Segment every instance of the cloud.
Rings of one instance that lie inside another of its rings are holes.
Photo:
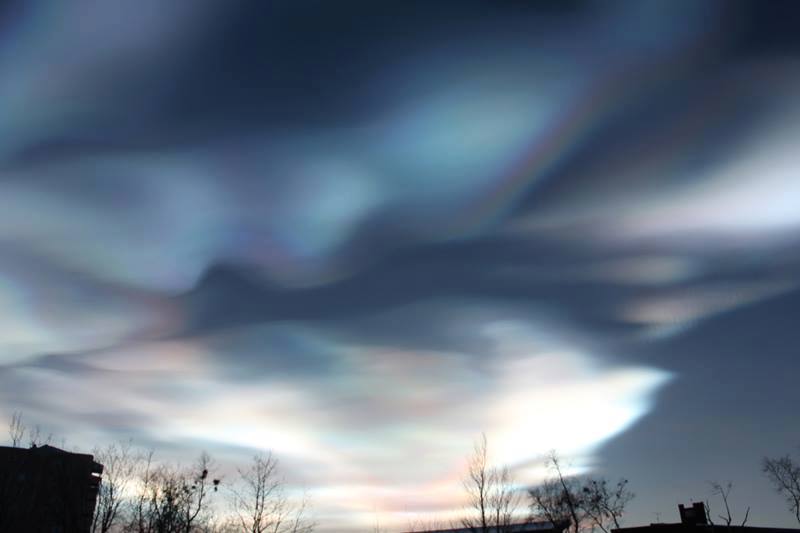
[[[517,231],[555,233],[566,239],[592,239],[606,246],[645,248],[662,253],[687,253],[707,255],[715,251],[728,253],[751,247],[778,248],[795,237],[798,222],[794,206],[800,197],[790,170],[797,165],[792,142],[800,125],[800,116],[790,87],[796,87],[800,71],[793,61],[773,61],[726,68],[712,78],[711,87],[737,85],[726,98],[712,103],[706,89],[690,105],[690,111],[667,118],[667,125],[648,125],[641,140],[622,142],[621,149],[599,154],[599,164],[588,170],[595,175],[609,174],[600,189],[591,186],[563,194],[542,211],[525,214],[511,226]],[[742,117],[757,110],[757,117]],[[716,134],[723,128],[729,128],[725,134]]]
[[[713,287],[695,287],[690,290],[677,291],[649,298],[645,297],[631,303],[621,311],[624,319],[651,325],[655,333],[673,332],[677,329],[697,324],[700,320],[781,294],[790,292],[798,287],[798,281],[774,281],[745,285],[724,285]]]
[[[158,295],[101,282],[56,266],[13,245],[0,243],[3,260],[0,264],[0,309],[3,315],[0,326],[0,364],[16,363],[48,352],[88,351],[115,345],[135,336],[157,336],[176,328],[180,322],[175,308]]]
[[[376,506],[389,513],[401,512],[428,491],[440,511],[459,502],[463,461],[480,430],[488,434],[496,461],[522,467],[553,447],[578,460],[585,460],[599,445],[645,415],[653,395],[669,378],[669,373],[646,367],[621,367],[605,364],[601,355],[580,352],[554,334],[532,329],[527,322],[513,319],[486,322],[467,312],[454,318],[460,331],[478,330],[492,348],[473,352],[410,349],[394,346],[352,344],[309,322],[302,331],[291,325],[231,330],[208,337],[147,343],[79,356],[61,356],[72,365],[53,359],[4,369],[3,390],[26,408],[26,415],[58,430],[66,429],[60,421],[96,421],[107,416],[117,420],[103,431],[119,432],[135,420],[138,439],[146,442],[199,443],[209,450],[270,449],[295,469],[292,474],[304,478],[314,471],[315,506],[333,513],[367,513]],[[88,424],[84,432],[69,431],[70,438],[85,447],[99,437]],[[256,368],[264,370],[246,377],[241,372]],[[293,361],[306,352],[305,361]],[[374,495],[364,501],[365,490]]]
[[[712,2],[641,3],[612,6],[591,2],[407,2],[388,7],[374,3],[275,2],[238,6],[203,1],[166,7],[149,0],[132,10],[118,2],[77,1],[66,6],[42,0],[3,13],[0,59],[0,332],[0,396],[7,411],[21,408],[30,419],[83,446],[126,435],[178,459],[189,449],[209,448],[230,468],[257,448],[273,449],[294,481],[309,486],[330,528],[372,523],[376,509],[402,521],[415,512],[446,512],[458,504],[463,461],[481,430],[489,435],[493,457],[514,467],[521,481],[536,481],[539,455],[557,447],[580,468],[589,468],[655,410],[702,356],[717,368],[745,354],[747,331],[765,327],[736,321],[764,306],[791,317],[798,284],[796,149],[798,64],[765,52],[793,48],[780,32],[768,40],[748,20],[774,16]],[[744,337],[740,353],[716,327],[729,320]]]

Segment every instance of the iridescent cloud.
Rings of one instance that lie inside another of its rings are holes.
[[[205,447],[231,471],[256,449],[272,449],[284,463],[294,487],[307,486],[328,532],[372,527],[376,513],[400,527],[411,517],[451,515],[462,505],[459,478],[475,437],[485,430],[495,462],[512,466],[521,484],[539,480],[541,454],[558,448],[579,471],[599,467],[625,442],[624,455],[654,464],[651,448],[630,446],[664,430],[656,423],[636,433],[654,412],[665,419],[687,408],[698,353],[717,366],[726,357],[747,359],[748,334],[779,359],[795,331],[785,318],[797,310],[800,182],[796,179],[799,69],[782,39],[763,39],[748,17],[719,2],[397,2],[262,2],[239,6],[202,0],[183,4],[31,0],[0,8],[0,416],[22,409],[28,418],[85,449],[103,440],[130,437],[175,459]],[[787,426],[778,406],[791,403],[770,386],[756,422]],[[773,322],[736,322],[766,307],[777,309]],[[648,481],[641,468],[639,481],[666,501],[682,497]],[[714,420],[751,411],[729,403]],[[770,381],[793,373],[769,371]]]
[[[463,316],[459,329],[480,329],[495,348],[485,353],[444,352],[346,344],[310,325],[301,331],[283,326],[255,332],[244,330],[226,333],[224,337],[150,343],[64,359],[74,365],[24,365],[5,371],[3,390],[10,389],[29,415],[59,430],[68,419],[87,433],[69,432],[81,447],[101,438],[92,427],[92,421],[105,415],[117,419],[119,426],[104,429],[115,434],[125,429],[126,421],[136,421],[138,436],[146,442],[195,443],[230,458],[230,449],[270,449],[297,469],[291,475],[313,479],[315,506],[342,519],[366,520],[377,511],[389,521],[402,523],[405,512],[430,493],[430,502],[415,512],[444,513],[461,504],[460,478],[464,459],[479,431],[485,431],[493,445],[493,460],[514,467],[521,482],[537,481],[536,471],[527,469],[550,449],[558,449],[576,461],[586,461],[597,447],[645,414],[655,391],[669,379],[668,373],[644,367],[611,366],[546,334],[515,320],[477,324]],[[306,345],[304,351],[325,350],[321,358],[337,357],[335,365],[323,373],[310,373],[304,364],[289,370],[275,340],[294,336]],[[263,373],[245,380],[236,371],[243,364],[263,366]],[[563,430],[563,420],[578,420],[570,433]],[[258,333],[261,343],[243,339]],[[47,398],[36,398],[39,390],[49,390]],[[85,393],[69,394],[78,387]],[[318,338],[311,346],[306,339]]]

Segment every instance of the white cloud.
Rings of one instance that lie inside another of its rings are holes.
[[[248,365],[247,358],[226,359],[224,345],[197,340],[150,343],[84,357],[79,360],[98,369],[74,374],[46,368],[15,369],[11,378],[31,392],[47,390],[49,395],[39,398],[41,411],[27,413],[33,418],[87,421],[98,411],[117,413],[118,420],[136,419],[141,434],[135,437],[175,443],[182,449],[197,445],[220,450],[238,446],[245,461],[253,449],[271,449],[305,479],[312,470],[310,489],[320,512],[366,520],[376,511],[399,520],[404,512],[442,510],[458,506],[462,496],[459,478],[475,437],[487,432],[494,461],[519,467],[520,481],[535,481],[536,469],[524,467],[554,448],[581,466],[597,446],[629,427],[649,410],[653,393],[669,379],[667,372],[645,367],[607,367],[598,356],[577,350],[543,328],[518,319],[493,323],[476,323],[465,313],[459,328],[482,328],[494,347],[484,354],[451,353],[343,344],[331,337],[320,336],[337,359],[325,374],[296,372],[274,380],[268,371],[261,378],[235,379],[224,373],[225,364]],[[69,437],[88,444],[99,437],[100,426]],[[235,343],[235,331],[225,337]]]

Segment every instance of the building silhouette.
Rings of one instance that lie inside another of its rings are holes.
[[[30,448],[0,447],[0,532],[57,533],[84,533],[90,530],[103,468],[91,455],[68,452],[48,445]]]
[[[616,529],[612,529],[612,533],[800,533],[799,529],[781,528],[757,527],[738,525],[715,524],[709,521],[705,506],[702,502],[696,502],[689,506],[679,505],[679,510],[681,522],[677,523],[654,523],[646,526],[628,527]]]

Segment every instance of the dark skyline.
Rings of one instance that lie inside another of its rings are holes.
[[[734,481],[734,504],[749,507],[754,525],[790,526],[793,520],[760,471],[760,458],[797,451],[800,293],[800,64],[799,9],[791,2],[521,0],[192,2],[0,0],[0,422],[15,412],[82,447],[124,437],[176,456],[204,448],[231,467],[257,449],[273,449],[294,485],[307,487],[329,531],[372,527],[376,513],[401,526],[410,514],[441,513],[458,503],[461,468],[474,440],[485,430],[495,461],[512,466],[520,482],[536,482],[541,455],[555,448],[578,470],[627,477],[636,493],[627,525],[670,519],[678,503],[711,499],[707,480]]]

